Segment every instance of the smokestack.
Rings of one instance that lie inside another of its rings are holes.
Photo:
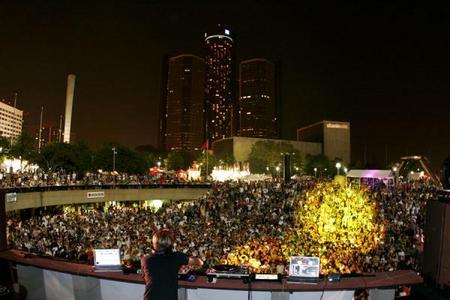
[[[76,75],[72,74],[69,74],[67,80],[66,102],[65,116],[64,137],[63,139],[64,143],[70,143],[71,125],[72,111],[73,103],[74,91]]]

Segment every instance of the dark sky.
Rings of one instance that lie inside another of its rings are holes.
[[[203,55],[203,33],[215,23],[227,24],[235,35],[237,60],[263,56],[281,65],[282,134],[284,138],[295,139],[295,129],[323,119],[350,121],[352,125],[352,157],[354,161],[364,161],[364,147],[368,163],[382,164],[396,160],[402,154],[427,154],[434,165],[439,165],[443,158],[450,155],[450,62],[449,58],[450,14],[447,8],[434,6],[423,1],[362,1],[358,4],[305,1],[296,5],[265,1],[209,3],[205,1],[186,1],[177,5],[156,1],[31,1],[1,0],[0,5],[0,98],[12,99],[13,91],[19,92],[18,107],[26,112],[25,126],[28,131],[38,129],[40,109],[44,105],[44,123],[59,123],[59,115],[64,113],[67,73],[77,74],[72,129],[78,140],[84,140],[94,147],[105,141],[115,141],[131,146],[157,144],[163,56],[184,53]]]

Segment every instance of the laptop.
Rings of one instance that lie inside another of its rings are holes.
[[[122,270],[121,262],[120,257],[120,249],[94,249],[94,272],[121,272]]]
[[[320,273],[320,257],[304,256],[292,256],[290,259],[290,263],[288,275],[287,279],[287,283],[293,283],[316,284],[323,280],[319,277]]]

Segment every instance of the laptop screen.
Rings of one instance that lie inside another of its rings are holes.
[[[94,265],[97,266],[119,266],[121,265],[120,256],[120,250],[118,249],[95,249],[94,252]]]
[[[293,256],[290,258],[289,275],[291,277],[305,277],[318,278],[320,271],[320,257],[297,256]]]

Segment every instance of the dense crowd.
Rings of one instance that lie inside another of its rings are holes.
[[[188,182],[188,180],[182,178],[173,172],[162,172],[158,174],[133,175],[133,174],[106,172],[87,173],[83,175],[74,173],[58,172],[45,172],[40,171],[34,172],[12,173],[0,172],[0,188],[15,188],[38,187],[65,186],[93,186],[122,185],[138,185],[161,184],[175,184]]]
[[[39,254],[60,257],[72,260],[91,261],[94,248],[120,248],[123,260],[138,260],[143,255],[150,252],[151,238],[154,232],[161,228],[173,228],[176,233],[175,249],[192,255],[199,256],[210,266],[222,263],[232,263],[236,264],[253,262],[258,270],[264,272],[274,272],[277,265],[288,263],[283,253],[288,246],[282,241],[288,241],[301,217],[297,214],[306,194],[315,189],[319,189],[323,186],[312,181],[295,181],[288,183],[268,181],[236,182],[214,183],[208,193],[198,200],[185,202],[166,202],[160,210],[154,211],[123,202],[115,206],[76,210],[62,210],[56,211],[44,210],[29,219],[22,220],[17,212],[9,214],[7,222],[8,243],[12,247]],[[382,222],[384,230],[382,240],[377,248],[372,251],[355,256],[349,261],[337,261],[331,268],[342,272],[365,271],[384,271],[407,268],[420,269],[420,260],[423,243],[423,230],[426,201],[435,199],[437,188],[430,182],[416,181],[397,185],[393,190],[381,187],[367,191],[377,204],[378,221]]]

